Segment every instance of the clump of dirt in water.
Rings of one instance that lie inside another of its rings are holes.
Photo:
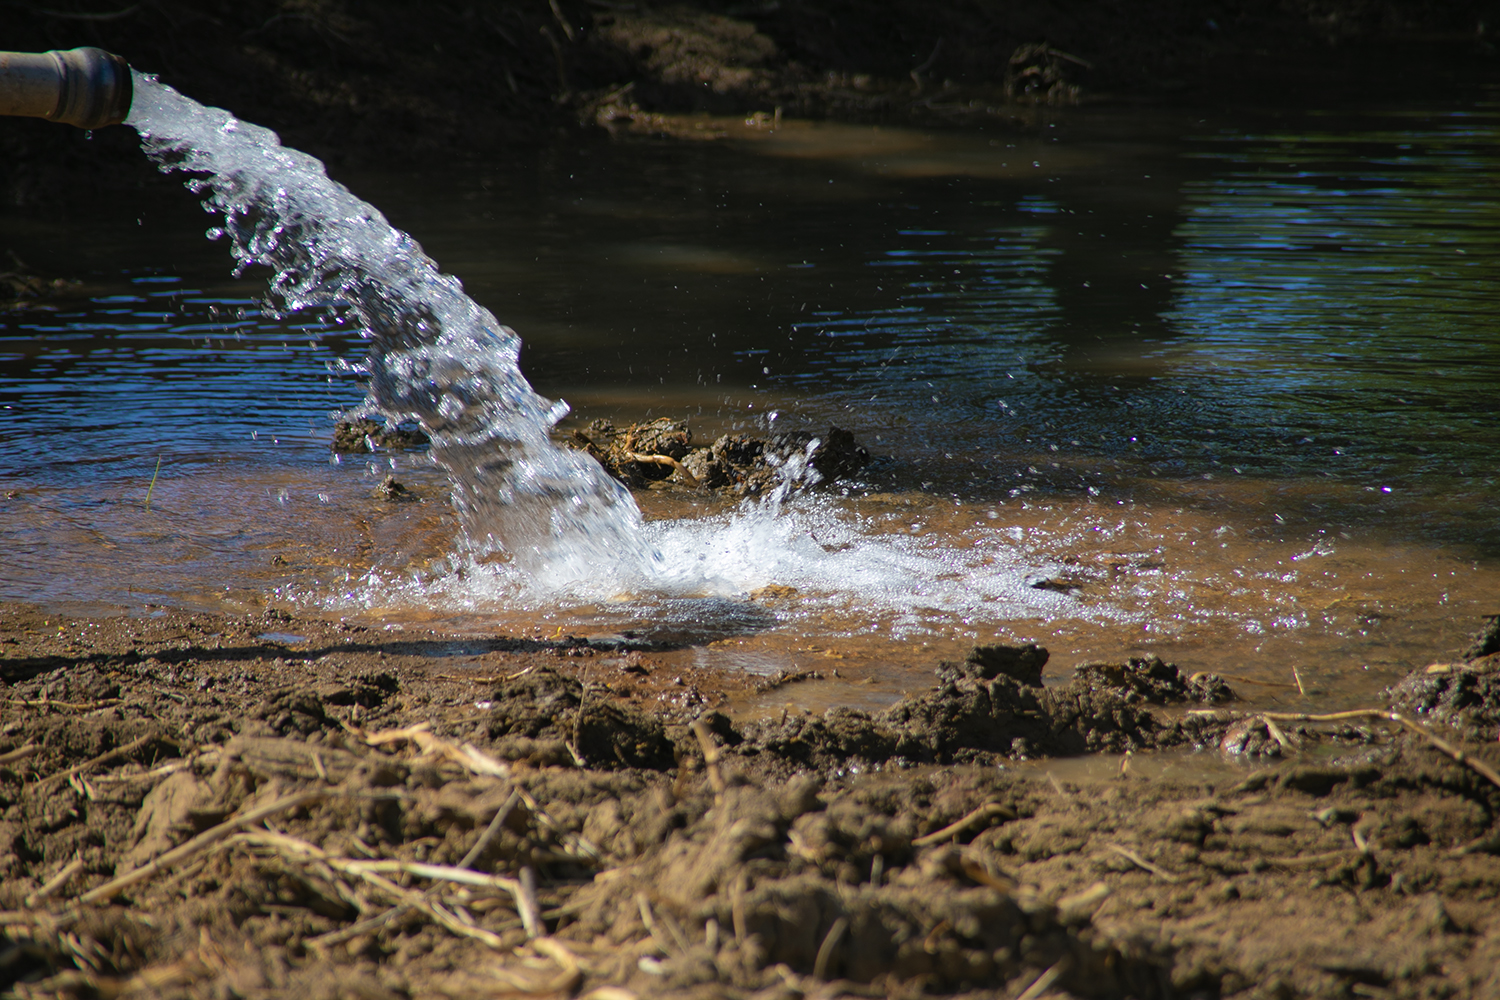
[[[1063,684],[1044,684],[1045,649],[987,646],[937,668],[937,684],[874,716],[837,709],[811,719],[749,724],[672,699],[686,682],[711,691],[712,678],[659,669],[649,654],[606,643],[381,631],[275,613],[239,618],[145,609],[145,617],[66,617],[12,604],[0,610],[0,986],[23,996],[425,996],[564,995],[626,997],[976,996],[1199,997],[1493,996],[1499,988],[1500,786],[1479,770],[1500,760],[1495,748],[1466,747],[1468,764],[1400,731],[1300,745],[1261,770],[1220,764],[1148,781],[1126,765],[1080,783],[1009,763],[1024,739],[1026,755],[1218,742],[1233,720],[1180,714],[1224,691],[1154,660],[1080,669]]]
[[[58,307],[55,300],[81,297],[83,290],[83,282],[57,277],[47,277],[37,274],[12,251],[7,250],[8,266],[0,264],[0,313],[28,311],[37,312],[55,311]]]
[[[800,431],[778,433],[763,437],[744,434],[725,434],[706,446],[695,445],[687,421],[663,418],[618,429],[608,420],[596,420],[571,434],[570,443],[594,457],[616,478],[637,490],[671,479],[690,487],[713,490],[736,496],[758,496],[788,482],[797,487],[853,476],[870,462],[869,452],[855,441],[851,433],[835,426],[820,436]]]
[[[332,451],[339,453],[368,453],[377,448],[392,450],[402,450],[424,448],[430,443],[428,438],[421,430],[408,426],[390,426],[366,417],[352,421],[337,422],[332,441]]]
[[[1451,663],[1436,663],[1407,677],[1389,691],[1392,702],[1399,710],[1427,717],[1459,730],[1466,739],[1492,741],[1500,730],[1500,615],[1490,617],[1459,660]]]

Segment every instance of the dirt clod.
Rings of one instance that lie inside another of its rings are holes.
[[[707,446],[695,446],[687,422],[660,417],[652,422],[631,425],[620,431],[608,420],[595,420],[584,430],[574,430],[569,443],[593,456],[614,476],[637,490],[675,477],[689,487],[720,491],[735,496],[757,496],[784,484],[797,488],[854,476],[871,461],[868,451],[856,442],[852,433],[835,426],[819,436],[806,432],[783,432],[763,438],[744,434],[725,434]]]
[[[390,426],[368,418],[337,423],[332,440],[332,451],[340,453],[370,453],[373,447],[391,450],[407,450],[425,447],[430,442],[426,435],[414,427],[400,426]]]

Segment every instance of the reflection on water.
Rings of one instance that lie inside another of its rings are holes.
[[[1177,373],[1200,380],[1210,404],[1243,418],[1252,399],[1255,419],[1298,445],[1296,457],[1279,456],[1278,473],[1317,463],[1322,474],[1381,477],[1380,486],[1459,488],[1465,479],[1494,475],[1500,429],[1488,396],[1500,373],[1500,305],[1491,292],[1500,276],[1500,235],[1493,226],[1497,205],[1494,123],[1460,115],[1399,131],[1358,131],[1345,134],[1224,134],[1200,140],[1198,156],[1216,165],[1216,176],[1185,186],[1178,296],[1167,318],[1181,338],[1165,351]]]
[[[1018,136],[805,126],[746,130],[727,146],[631,140],[540,149],[527,161],[459,175],[348,178],[525,339],[522,366],[540,392],[569,399],[582,419],[688,413],[700,437],[768,422],[851,426],[880,458],[867,481],[732,548],[746,518],[702,498],[647,497],[663,545],[722,558],[721,630],[692,655],[746,669],[920,670],[974,640],[1044,641],[1062,662],[1145,651],[1277,685],[1295,664],[1325,692],[1366,693],[1458,644],[1476,615],[1493,612],[1500,530],[1494,386],[1500,383],[1495,107],[1477,105],[1331,113],[1075,112]],[[328,365],[358,354],[348,334],[320,315],[275,322],[254,312],[255,283],[230,281],[190,205],[97,206],[73,221],[0,215],[0,236],[31,263],[87,278],[84,299],[6,318],[0,346],[0,534],[7,556],[0,597],[172,602],[240,609],[285,598],[482,629],[691,627],[659,601],[560,608],[454,578],[446,557],[453,530],[440,479],[416,454],[327,460],[328,412],[357,404],[362,390]],[[434,502],[390,509],[367,495],[392,467]],[[741,596],[768,582],[798,589],[751,615]],[[149,514],[143,506],[157,454],[164,460]]]
[[[50,475],[67,476],[78,462],[151,466],[158,454],[175,453],[180,460],[201,461],[206,451],[294,447],[329,436],[328,412],[358,400],[359,388],[348,376],[329,370],[329,363],[348,347],[349,336],[324,315],[305,315],[281,323],[263,319],[247,287],[205,290],[173,275],[129,272],[89,282],[102,291],[83,302],[63,302],[54,311],[34,310],[5,316],[5,335],[0,341],[0,404],[9,418],[0,422],[0,444],[9,454],[11,471],[45,468]],[[92,478],[98,470],[73,469],[73,473]]]

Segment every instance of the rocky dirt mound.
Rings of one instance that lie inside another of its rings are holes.
[[[584,430],[574,430],[570,442],[599,461],[611,474],[633,488],[641,489],[671,479],[691,487],[720,491],[735,496],[758,496],[784,484],[796,488],[853,476],[870,462],[869,452],[854,440],[852,433],[834,426],[821,436],[795,430],[761,437],[744,434],[726,434],[705,447],[695,445],[687,422],[667,417],[618,429],[608,420],[595,420]]]
[[[1436,663],[1406,678],[1387,693],[1398,710],[1431,719],[1461,732],[1465,739],[1490,740],[1500,726],[1500,615],[1490,617],[1459,660],[1451,663]]]
[[[430,442],[425,434],[413,426],[392,426],[367,418],[337,422],[332,442],[332,451],[339,453],[369,453],[376,449],[399,450],[423,448]]]

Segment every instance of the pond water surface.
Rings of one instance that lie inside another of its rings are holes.
[[[1500,612],[1500,328],[1496,94],[1473,99],[1316,110],[1076,110],[1022,126],[960,132],[705,120],[718,142],[606,137],[516,149],[507,162],[476,168],[334,175],[380,209],[525,341],[521,367],[540,393],[570,402],[574,421],[686,416],[703,444],[729,429],[849,427],[877,458],[862,480],[759,511],[673,490],[639,498],[663,552],[710,565],[724,586],[704,596],[620,594],[608,601],[510,590],[454,569],[445,481],[420,452],[330,458],[331,414],[360,403],[362,386],[337,364],[360,356],[358,336],[322,313],[272,321],[258,313],[263,278],[229,278],[231,263],[188,192],[151,192],[136,203],[0,214],[0,242],[31,264],[84,281],[54,309],[4,313],[0,344],[0,597],[75,608],[156,603],[243,613],[270,604],[415,628],[538,634],[626,630],[694,641],[679,657],[740,670],[818,667],[830,679],[797,695],[805,703],[879,704],[973,641],[1038,641],[1059,664],[1148,653],[1232,676],[1247,693],[1323,709],[1367,700],[1407,669],[1453,655],[1483,614]],[[428,501],[390,506],[369,495],[392,470]],[[744,595],[769,583],[797,588],[792,596],[752,606]]]

